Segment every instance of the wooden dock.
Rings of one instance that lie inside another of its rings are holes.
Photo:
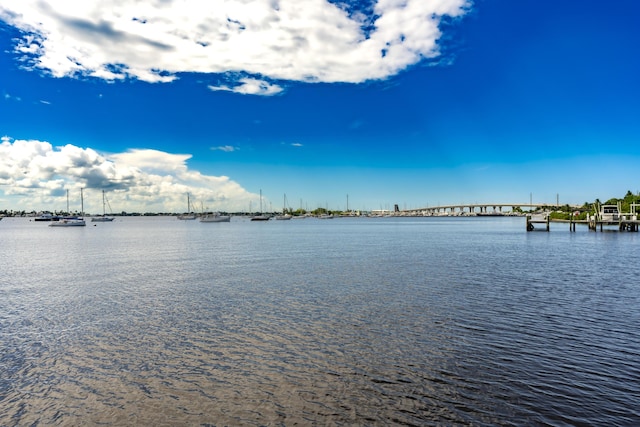
[[[621,204],[617,205],[606,205],[598,206],[597,211],[593,214],[587,215],[587,219],[583,220],[577,220],[572,217],[568,220],[550,220],[550,213],[534,214],[526,215],[526,231],[532,231],[536,230],[535,224],[543,224],[543,231],[550,231],[550,222],[565,222],[569,223],[569,231],[576,232],[576,224],[583,224],[587,225],[589,230],[594,231],[604,231],[606,226],[609,228],[614,227],[620,231],[638,232],[640,225],[639,215],[635,212],[640,206],[633,204],[630,206],[631,212],[627,213],[621,213]]]
[[[550,215],[547,213],[543,213],[545,214],[526,215],[526,231],[532,231],[536,230],[534,223],[535,224],[544,224],[545,231],[550,231]]]
[[[595,214],[587,216],[589,230],[597,231],[599,227],[601,232],[603,231],[605,226],[612,227],[610,226],[616,227],[620,231],[628,231],[637,232],[640,221],[638,221],[638,216],[636,212],[638,205],[634,204],[630,204],[630,213],[623,213],[621,204],[619,201],[617,205],[600,205]]]
[[[590,230],[597,231],[599,227],[601,232],[603,231],[605,226],[612,227],[616,227],[619,231],[623,231],[638,232],[640,221],[637,220],[637,216],[628,217],[625,215],[620,215],[620,218],[616,220],[610,219],[598,219],[598,217],[594,215],[595,216],[590,216],[587,222]],[[575,232],[575,224],[573,230]]]

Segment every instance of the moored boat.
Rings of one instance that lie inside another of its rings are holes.
[[[82,218],[64,218],[57,221],[54,221],[48,226],[53,227],[62,227],[81,226],[85,226],[86,224],[85,220]]]
[[[66,227],[81,226],[85,226],[86,222],[82,216],[75,217],[66,217],[62,218],[57,221],[54,221],[48,226],[53,227]],[[81,216],[84,212],[83,199],[83,190],[81,187]]]
[[[111,222],[115,219],[113,217],[109,217],[102,216],[98,217],[92,217],[91,221],[94,222]]]
[[[105,193],[103,189],[102,193],[103,203],[103,212],[102,216],[96,217],[92,217],[92,222],[112,222],[115,218],[106,216],[105,203]]]
[[[285,193],[283,200],[283,207],[282,214],[280,215],[275,216],[276,221],[277,220],[290,220],[293,216],[287,213],[287,202],[286,195]]]
[[[251,221],[268,221],[270,218],[270,216],[264,215],[262,212],[262,190],[260,190],[260,214],[256,215],[251,217]]]
[[[55,221],[59,220],[59,216],[54,216],[52,213],[48,212],[43,212],[35,217],[34,216],[34,221],[38,222]]]
[[[191,211],[190,196],[188,192],[187,194],[187,213],[185,214],[179,215],[178,214],[177,219],[182,220],[195,220],[196,218],[196,214]]]
[[[208,214],[201,217],[200,218],[200,222],[214,223],[221,222],[230,222],[231,215],[222,215],[219,213],[214,213],[212,214]]]

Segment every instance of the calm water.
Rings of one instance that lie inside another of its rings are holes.
[[[0,224],[0,426],[51,425],[350,425],[640,425],[640,233],[568,231],[568,226],[552,224],[552,232],[525,232],[524,218],[333,219],[254,222],[233,218],[231,223],[211,224],[165,218],[126,218],[81,228],[54,228],[24,219],[4,218]]]

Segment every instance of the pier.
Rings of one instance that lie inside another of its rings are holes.
[[[605,226],[613,226],[617,227],[619,231],[626,231],[637,232],[640,223],[636,210],[640,205],[636,204],[630,204],[630,213],[622,213],[620,203],[617,205],[602,205],[596,214],[588,216],[587,221],[590,230],[596,231],[599,227],[601,232],[603,231]],[[573,230],[575,232],[575,225]]]
[[[595,213],[587,215],[587,218],[583,220],[574,219],[572,215],[569,220],[551,220],[549,213],[539,214],[530,214],[526,215],[526,231],[532,231],[536,230],[535,224],[544,224],[545,232],[550,230],[549,222],[565,222],[569,223],[569,229],[572,233],[576,231],[576,224],[582,224],[587,225],[590,231],[598,231],[603,232],[605,227],[617,229],[619,231],[638,232],[640,225],[638,218],[637,210],[640,204],[630,204],[630,212],[626,213],[621,213],[621,203],[615,205],[605,205],[599,206]]]
[[[558,222],[569,223],[569,231],[576,232],[576,224],[587,225],[590,231],[603,231],[607,228],[621,231],[638,232],[640,228],[639,212],[640,204],[629,204],[629,212],[623,213],[621,201],[616,205],[597,205],[594,213],[588,214],[586,219],[576,219],[573,215],[566,219],[551,219],[551,212],[535,213],[526,213],[526,231],[533,231],[539,230],[550,232],[550,222]],[[549,209],[554,205],[530,203],[460,203],[462,204],[436,206],[412,209],[399,210],[396,204],[395,215],[424,216],[500,216],[513,214],[515,208]],[[582,206],[572,206],[571,207],[579,210]]]
[[[550,231],[550,216],[547,212],[543,214],[539,214],[535,215],[530,214],[526,215],[526,231],[535,231],[535,224],[545,224],[545,231]]]

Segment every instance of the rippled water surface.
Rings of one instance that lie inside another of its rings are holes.
[[[231,223],[203,223],[160,217],[119,219],[82,228],[53,228],[23,218],[0,220],[0,426],[47,425],[461,425],[640,425],[640,298],[639,233],[568,231],[568,226],[553,224],[551,232],[525,232],[524,218],[402,218],[269,221],[256,223],[234,217]]]

